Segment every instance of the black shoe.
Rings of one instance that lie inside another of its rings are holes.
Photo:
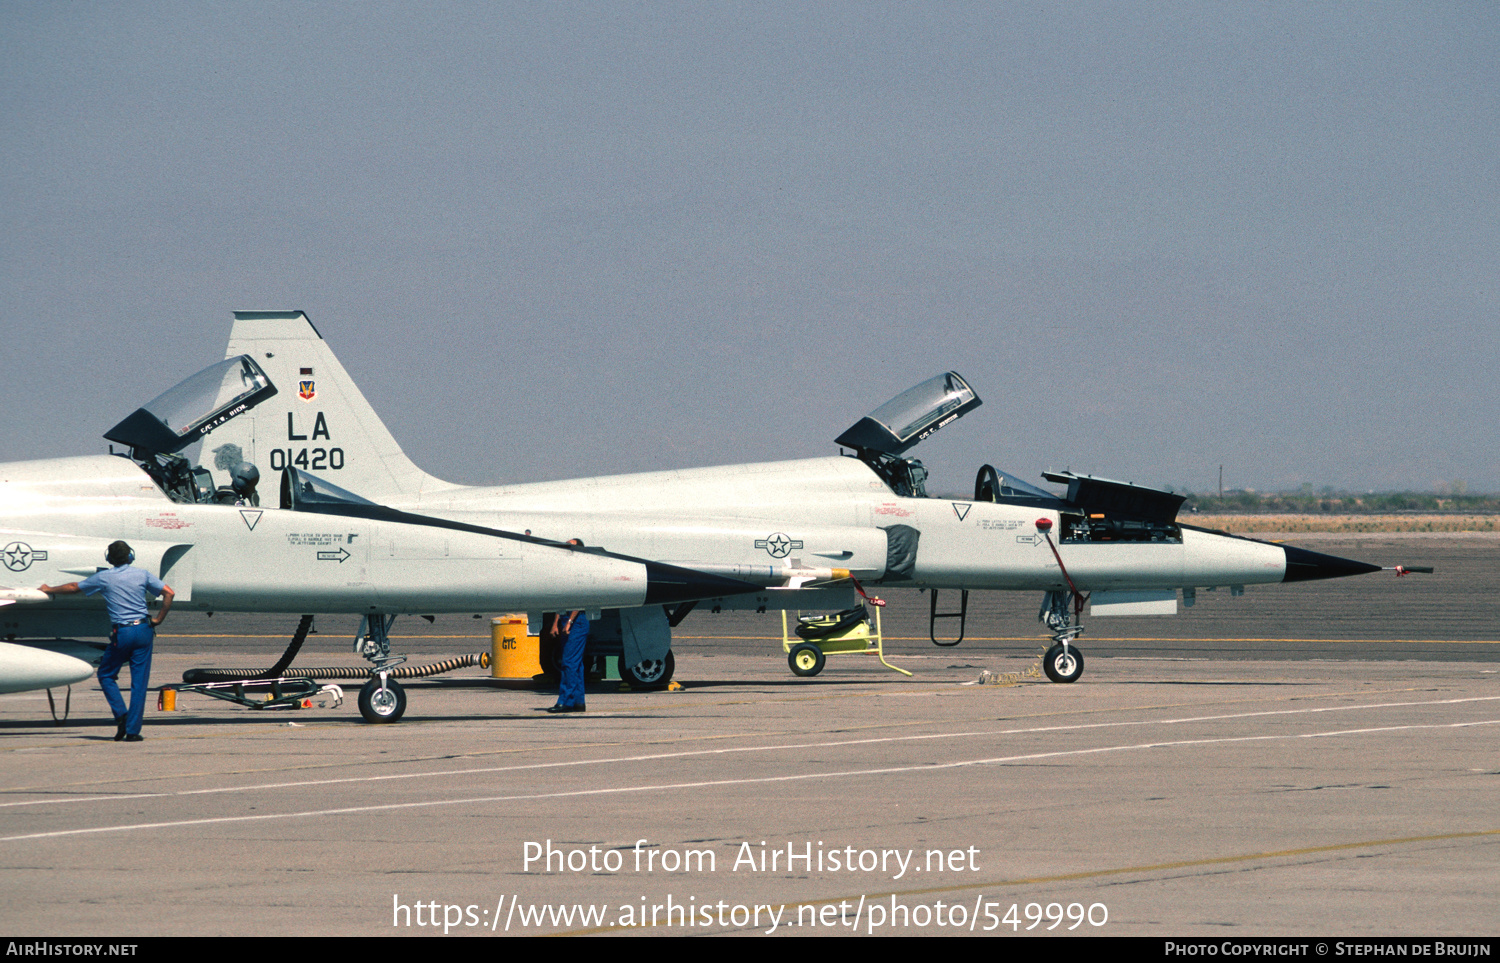
[[[585,705],[554,705],[544,710],[549,714],[572,713],[579,713],[587,711]]]
[[[131,734],[123,736],[123,741],[132,743],[143,742],[145,737],[137,733],[138,734]]]
[[[120,717],[116,717],[117,731],[114,737],[114,741],[118,742],[126,739],[126,729],[127,721],[125,716]]]

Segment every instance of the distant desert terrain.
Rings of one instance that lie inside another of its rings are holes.
[[[1177,520],[1187,524],[1239,534],[1285,533],[1422,533],[1461,532],[1494,533],[1500,530],[1500,516],[1489,514],[1335,514],[1331,513],[1287,514],[1210,514],[1182,513]]]

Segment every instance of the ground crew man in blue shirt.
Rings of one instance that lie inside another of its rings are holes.
[[[154,631],[169,611],[174,597],[173,590],[150,572],[132,566],[135,556],[129,545],[123,541],[115,541],[108,546],[106,558],[112,568],[100,571],[82,581],[56,586],[42,585],[39,590],[52,595],[81,593],[88,595],[103,593],[111,625],[110,642],[100,662],[98,679],[118,725],[114,741],[142,742],[141,730],[148,691]],[[117,683],[118,672],[128,660],[131,667],[131,700],[127,710]],[[159,613],[154,619],[149,616],[146,598],[160,596],[163,600]]]

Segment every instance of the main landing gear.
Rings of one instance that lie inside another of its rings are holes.
[[[672,652],[668,650],[663,659],[647,659],[633,666],[627,664],[623,654],[617,658],[618,671],[622,680],[634,690],[662,688],[669,684],[675,669],[675,660]]]

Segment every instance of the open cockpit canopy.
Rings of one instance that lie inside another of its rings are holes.
[[[835,439],[836,444],[854,449],[863,457],[867,452],[899,456],[933,433],[982,404],[975,392],[957,372],[950,371],[927,380],[903,392],[879,407]]]
[[[265,373],[249,355],[241,355],[218,363],[196,373],[141,407],[104,434],[105,439],[123,444],[142,455],[173,454],[189,446],[219,426],[276,394],[277,390]]]
[[[106,440],[127,445],[127,455],[145,471],[168,498],[177,503],[256,503],[254,489],[258,474],[253,465],[229,466],[235,477],[234,484],[216,488],[210,470],[193,464],[181,452],[220,426],[278,393],[276,388],[258,364],[246,354],[213,364],[188,378],[141,407],[105,433]]]
[[[982,402],[959,373],[950,371],[927,380],[903,392],[870,413],[835,439],[837,445],[854,449],[855,456],[868,465],[898,496],[924,497],[927,473],[920,461],[901,456],[934,432],[979,406]]]

